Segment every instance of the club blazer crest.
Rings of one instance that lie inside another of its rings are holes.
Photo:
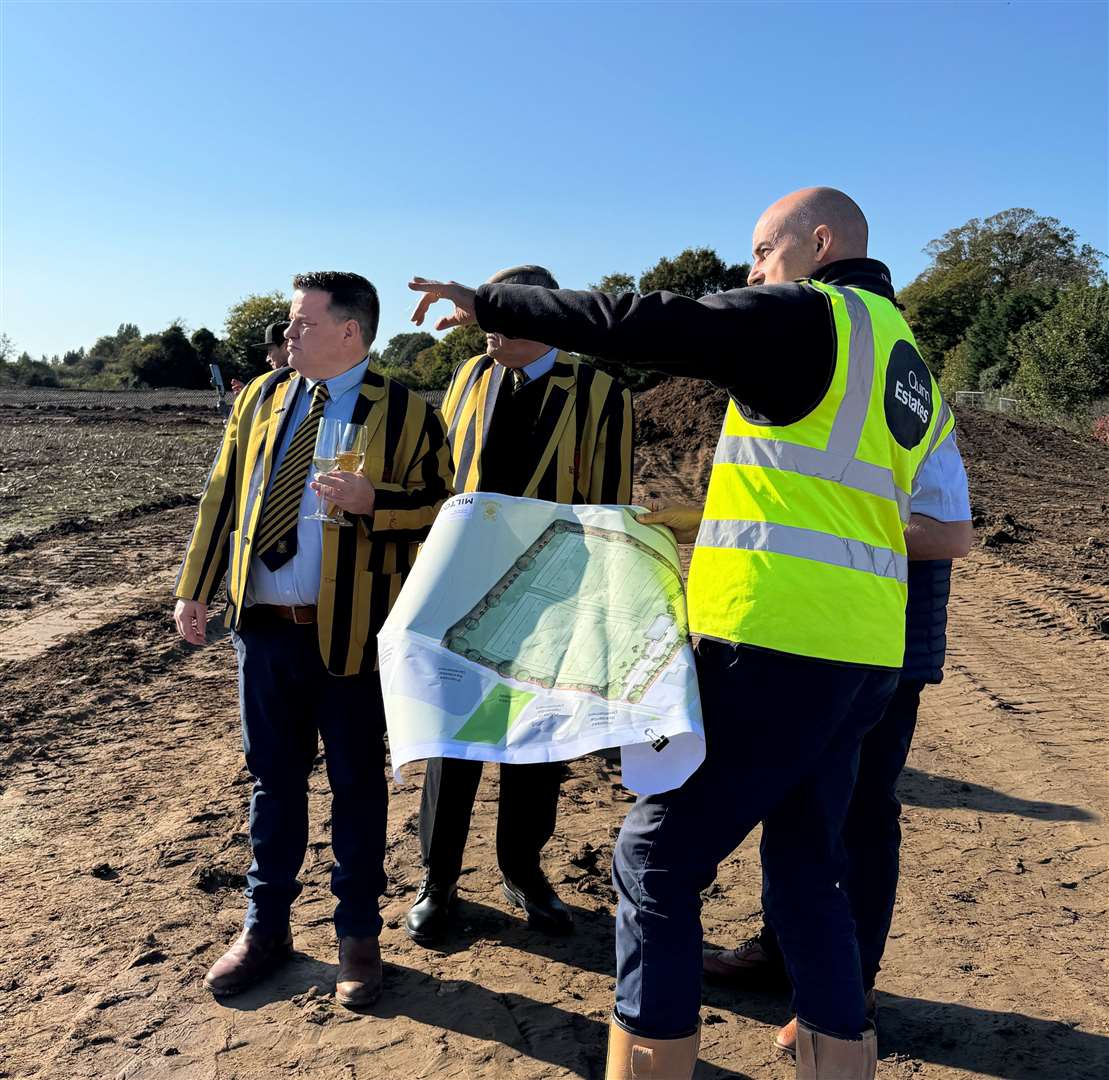
[[[363,472],[376,488],[374,513],[358,519],[352,529],[323,524],[323,548],[318,615],[319,644],[323,661],[334,675],[350,675],[376,666],[376,637],[440,506],[450,493],[449,453],[442,419],[419,395],[368,368],[353,410],[352,423],[365,424],[369,437]],[[238,396],[199,505],[196,523],[179,573],[175,595],[208,604],[226,575],[228,602],[226,624],[235,629],[240,623],[251,561],[251,547],[286,417],[285,407],[302,378],[287,367],[252,381]]]
[[[560,351],[548,377],[540,412],[528,446],[520,448],[522,457],[535,465],[523,496],[557,502],[625,504],[631,500],[633,453],[633,419],[631,393],[605,373]],[[507,369],[484,354],[464,362],[456,368],[442,406],[452,453],[455,491],[481,491],[482,455],[488,436],[493,408]]]

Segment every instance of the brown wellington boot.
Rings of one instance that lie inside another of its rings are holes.
[[[236,994],[249,988],[292,955],[292,934],[287,929],[283,935],[267,936],[252,928],[245,929],[233,944],[211,967],[204,980],[204,986],[216,996],[224,996]]]
[[[684,1038],[655,1040],[632,1034],[613,1017],[610,1023],[605,1080],[691,1080],[698,1056],[699,1030]]]
[[[792,1056],[796,1055],[797,1027],[797,1018],[793,1017],[786,1025],[779,1029],[774,1043],[778,1049]],[[873,988],[866,993],[865,1001],[866,1017],[877,1035],[878,1028],[876,996]]]
[[[802,1022],[798,1022],[796,1049],[797,1061],[796,1080],[875,1080],[877,1060],[876,1033],[872,1027],[865,1032],[860,1040],[839,1039],[812,1031]]]
[[[382,991],[383,975],[378,937],[347,937],[339,939],[339,958],[340,964],[336,982],[336,1002],[348,1008],[358,1008],[370,1006],[378,1000]]]

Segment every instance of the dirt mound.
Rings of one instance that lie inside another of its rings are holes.
[[[636,434],[638,443],[678,453],[697,447],[715,446],[728,400],[727,392],[701,380],[675,378],[667,380],[638,396],[635,403]]]
[[[1067,580],[1109,586],[1109,447],[1059,428],[973,409],[959,410],[957,436],[968,471],[974,520],[981,544],[1006,559]]]

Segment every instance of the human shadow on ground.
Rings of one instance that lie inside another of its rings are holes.
[[[450,932],[441,942],[429,947],[429,951],[449,955],[467,951],[478,941],[488,941],[615,979],[615,921],[612,913],[602,910],[592,910],[574,905],[569,890],[560,890],[560,895],[574,916],[574,932],[563,936],[547,934],[529,927],[521,911],[497,908],[481,902],[461,900],[454,913]]]
[[[608,1021],[512,992],[496,992],[469,980],[440,979],[425,972],[387,961],[384,965],[384,989],[381,999],[373,1006],[348,1013],[379,1021],[406,1017],[430,1028],[451,1031],[488,1043],[491,1066],[497,1045],[504,1045],[521,1054],[559,1068],[583,1080],[601,1080],[605,1070],[604,1062]],[[304,997],[314,986],[322,996],[332,992],[338,967],[297,952],[292,961],[254,989],[222,1000],[224,1007],[249,1013],[275,1001],[286,1000],[306,1004]],[[753,1080],[748,1074],[700,1062],[694,1080]]]
[[[1045,1076],[1069,1080],[1100,1080],[1109,1075],[1109,1037],[1078,1029],[1075,1022],[1047,1020],[1013,1012],[996,1011],[957,1003],[905,997],[879,991],[879,1056],[914,1059],[998,1080],[1044,1080]],[[763,993],[705,984],[705,1005],[772,1024],[784,1023],[789,1015],[789,994]]]
[[[1052,821],[1097,821],[1097,816],[1077,806],[1024,799],[978,784],[932,774],[907,766],[903,771],[898,786],[898,797],[906,804],[927,808],[967,808],[987,813],[1011,814],[1034,819]]]

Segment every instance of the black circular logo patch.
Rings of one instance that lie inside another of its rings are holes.
[[[893,347],[887,368],[884,404],[887,424],[896,441],[906,449],[912,449],[922,441],[932,417],[934,406],[931,376],[921,356],[908,341],[900,340]]]

